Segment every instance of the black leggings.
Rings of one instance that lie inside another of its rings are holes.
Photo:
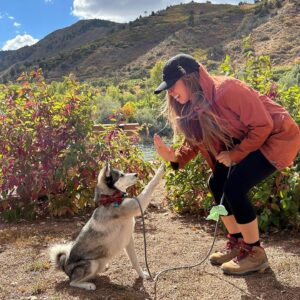
[[[218,205],[220,203],[223,192],[224,192],[224,197],[223,204],[226,208],[229,216],[233,214],[238,224],[246,224],[252,221],[257,217],[253,206],[247,195],[248,191],[254,186],[276,171],[276,169],[264,156],[259,150],[256,151],[252,152],[239,163],[231,168],[231,170],[228,180],[227,175],[229,168],[222,164],[217,162],[213,173],[208,180],[208,184],[216,202]]]

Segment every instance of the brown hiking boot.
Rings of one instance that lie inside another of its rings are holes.
[[[269,266],[268,260],[264,249],[260,246],[251,246],[246,244],[242,241],[240,252],[237,257],[233,259],[228,262],[222,264],[221,268],[225,274],[232,275],[245,275],[254,272],[258,272],[256,271],[262,272],[266,270]]]
[[[210,255],[209,259],[212,265],[221,265],[224,263],[229,261],[234,258],[239,254],[240,250],[240,243],[239,239],[237,239],[228,234],[227,236],[228,240],[224,248],[220,251],[216,252],[211,255]]]

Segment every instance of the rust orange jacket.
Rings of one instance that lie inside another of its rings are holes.
[[[259,93],[241,81],[234,78],[221,76],[211,76],[201,64],[200,66],[200,84],[203,90],[205,96],[214,106],[220,117],[226,121],[225,125],[233,138],[240,140],[240,144],[236,145],[229,151],[231,159],[234,163],[238,163],[246,157],[249,153],[259,149],[272,165],[279,169],[291,166],[300,148],[300,131],[298,126],[285,109],[281,106],[273,101],[268,97]],[[200,152],[206,160],[211,168],[214,169],[215,159],[206,149],[205,145],[200,143],[196,146],[192,146],[186,142],[176,151],[176,156],[180,169]]]

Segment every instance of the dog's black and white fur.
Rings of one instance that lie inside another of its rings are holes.
[[[101,195],[106,195],[105,197],[112,195],[117,191],[125,192],[128,187],[137,182],[137,173],[129,173],[125,174],[113,168],[108,163],[100,172],[95,192],[95,200],[98,206],[89,220],[82,229],[75,241],[65,244],[58,244],[50,247],[50,258],[53,263],[64,271],[70,277],[70,286],[91,290],[96,290],[95,284],[87,281],[94,277],[98,273],[104,271],[107,265],[111,259],[120,253],[122,249],[125,249],[129,257],[134,268],[140,277],[145,278],[149,277],[148,273],[142,270],[138,262],[134,247],[133,235],[135,222],[134,217],[140,215],[140,209],[136,199],[127,197],[118,205],[113,204],[107,205],[102,205],[99,201]],[[152,179],[138,197],[137,197],[144,212],[150,201],[150,196],[164,174],[164,165],[162,164]]]

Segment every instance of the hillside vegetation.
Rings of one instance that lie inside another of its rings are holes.
[[[251,33],[253,37],[253,46],[258,54],[269,54],[272,62],[279,68],[289,69],[293,65],[299,63],[300,39],[300,27],[299,4],[294,0],[264,0],[252,5],[242,3],[238,6],[228,5],[217,5],[209,3],[192,3],[170,6],[163,10],[156,12],[149,12],[149,16],[141,16],[132,22],[121,24],[100,20],[88,20],[80,21],[69,27],[58,30],[50,34],[33,46],[29,46],[13,51],[0,51],[0,81],[6,82],[17,77],[23,71],[41,67],[47,80],[59,80],[65,75],[72,73],[80,80],[105,78],[110,77],[116,80],[127,78],[137,78],[144,77],[153,66],[157,60],[167,58],[179,52],[186,52],[194,55],[205,64],[210,70],[214,70],[228,52],[237,64],[242,62],[241,38]]]

